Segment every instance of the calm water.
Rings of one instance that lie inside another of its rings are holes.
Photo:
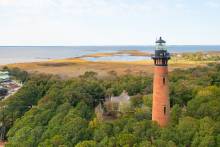
[[[122,50],[137,50],[147,52],[151,52],[151,54],[154,50],[154,46],[63,46],[65,47],[59,46],[18,46],[20,47],[12,46],[0,46],[0,64],[16,63],[21,62],[42,61],[50,59],[59,59],[66,58],[79,57],[84,55],[97,53],[106,52],[116,52]],[[169,46],[169,52],[173,53],[184,52],[188,52],[209,51],[220,51],[220,45],[216,46],[201,46],[197,45],[191,46],[186,45],[188,46]],[[144,57],[139,57],[122,55],[120,56],[106,57],[96,58],[96,60],[107,60],[105,61],[112,60],[120,60],[124,61],[143,60],[146,58]],[[93,59],[91,58],[90,60],[94,60],[94,57]]]
[[[88,57],[82,58],[90,61],[98,62],[96,61],[135,61],[146,60],[150,60],[151,58],[152,57],[137,56],[131,56],[127,54],[122,54],[124,55],[116,55],[104,57]]]

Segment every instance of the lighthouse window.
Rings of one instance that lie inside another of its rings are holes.
[[[166,106],[164,106],[164,115],[166,115]]]
[[[163,85],[165,85],[165,77],[163,77]]]

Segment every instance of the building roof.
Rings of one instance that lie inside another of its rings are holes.
[[[111,100],[110,98],[111,102],[119,102],[117,103],[122,102],[128,102],[130,99],[130,97],[126,91],[125,92],[124,90],[120,96],[112,97],[111,96]]]
[[[9,74],[9,72],[7,71],[0,71],[0,75],[3,74]]]
[[[9,73],[10,72],[5,71],[4,73],[4,71],[0,71],[0,80],[6,80],[10,78]]]
[[[163,40],[161,36],[159,39],[159,40],[156,41],[156,43],[165,43],[167,42]]]

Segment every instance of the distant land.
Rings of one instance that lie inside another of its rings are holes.
[[[104,53],[106,56],[106,53],[111,53],[125,51],[138,51],[146,54],[151,53],[153,53],[154,49],[154,46],[127,46],[123,45],[125,46],[0,46],[0,63],[1,65],[13,63],[33,62],[40,61],[46,61],[52,59],[57,59],[72,58],[85,56],[89,55],[94,54]],[[218,51],[220,51],[220,45],[172,45],[167,47],[171,53],[197,52]],[[104,58],[104,60],[111,60],[120,59],[123,61],[137,61],[146,59],[142,56],[141,58],[139,55],[135,56],[134,54],[131,58],[131,56],[126,56],[126,54],[123,54],[123,56],[119,56],[108,58]]]
[[[124,51],[119,51],[104,53],[99,53],[89,54],[79,57],[59,59],[53,59],[45,61],[37,62],[21,63],[9,64],[6,66],[13,67],[17,67],[31,73],[41,73],[57,75],[63,78],[67,79],[73,77],[77,77],[83,74],[88,71],[92,71],[98,73],[98,77],[107,77],[113,73],[115,73],[118,75],[125,75],[129,74],[138,75],[143,75],[152,74],[154,65],[151,59],[151,53],[143,52],[136,50],[122,50]],[[176,53],[172,53],[171,56],[170,66],[169,70],[172,71],[177,68],[181,69],[185,69],[194,67],[199,66],[205,66],[209,63],[216,63],[220,61],[220,51],[210,51],[208,52]]]

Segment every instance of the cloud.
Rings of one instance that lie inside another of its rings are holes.
[[[10,6],[14,4],[15,2],[16,4],[16,0],[0,0],[0,6]]]
[[[158,33],[167,34],[171,33],[181,35],[188,31],[187,36],[194,30],[200,30],[198,31],[208,30],[210,34],[210,29],[216,31],[219,25],[219,21],[214,18],[210,21],[211,17],[210,12],[212,10],[219,11],[219,9],[212,9],[219,7],[220,3],[218,0],[200,0],[193,1],[189,0],[0,0],[0,30],[1,36],[0,41],[5,39],[10,42],[10,38],[16,42],[25,42],[25,40],[38,40],[47,42],[51,42],[54,40],[63,40],[69,42],[78,40],[84,42],[84,40],[94,41],[98,41],[102,40],[104,42],[111,41],[123,39],[128,35],[127,42],[133,42],[134,38],[138,38],[142,35],[144,41],[146,36],[150,34],[153,36]],[[210,25],[215,27],[206,27]],[[192,36],[197,33],[191,33]]]
[[[220,1],[208,1],[204,4],[207,6],[213,8],[220,8]]]
[[[148,12],[154,10],[162,9],[164,4],[166,4],[161,0],[119,0],[121,1],[115,0],[0,0],[0,8],[6,8],[6,7],[12,11],[16,11],[16,13],[23,13],[21,14],[28,13],[47,13],[51,11],[53,11],[53,13],[62,13],[62,12],[71,14],[72,15],[83,15],[87,14],[100,15],[107,15],[124,13],[125,14],[129,12],[130,13]]]

